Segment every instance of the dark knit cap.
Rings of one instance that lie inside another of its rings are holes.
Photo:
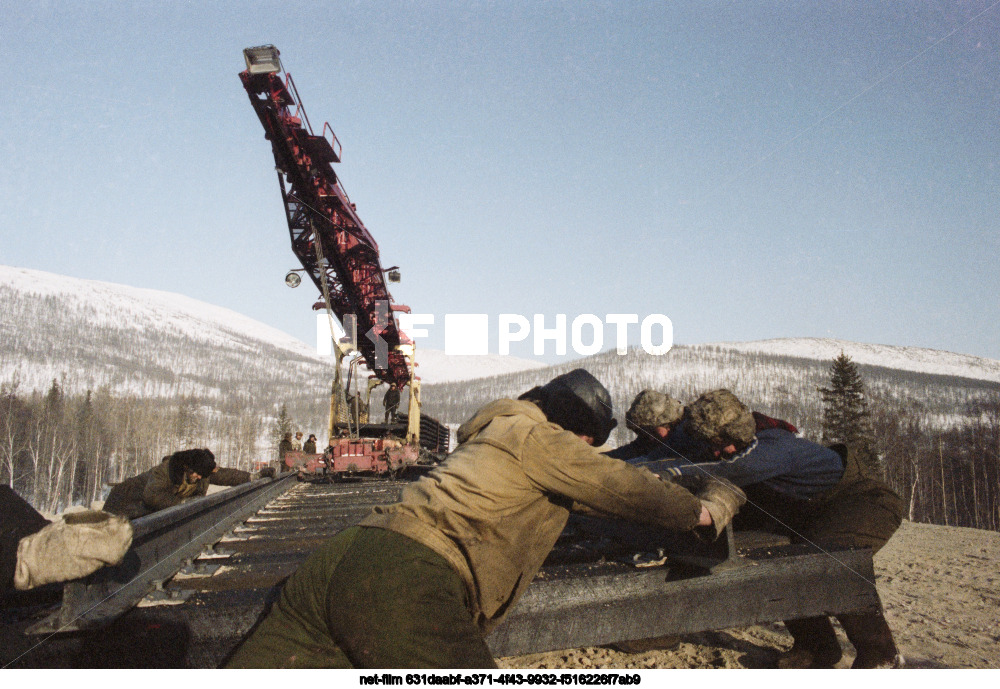
[[[548,420],[573,433],[594,437],[595,446],[603,445],[607,440],[611,431],[618,423],[612,416],[611,397],[606,388],[594,376],[584,369],[575,369],[553,379],[543,386],[534,388],[518,398],[536,401]]]

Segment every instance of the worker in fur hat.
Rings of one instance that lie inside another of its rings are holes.
[[[662,447],[672,428],[680,422],[683,416],[684,408],[680,402],[666,394],[655,390],[647,389],[640,392],[634,399],[626,415],[626,427],[637,435],[632,442],[605,453],[609,456],[627,461],[639,457],[646,457],[659,451]]]
[[[750,528],[781,533],[799,542],[810,542],[822,548],[865,547],[878,551],[899,527],[905,509],[899,497],[882,481],[866,474],[851,448],[842,445],[826,447],[798,436],[794,425],[752,411],[729,390],[721,389],[706,393],[687,406],[682,421],[665,442],[679,456],[647,465],[676,476],[705,475],[727,479],[745,490],[749,502],[734,521],[734,529]],[[898,667],[902,661],[882,612],[836,616],[857,652],[852,668]],[[794,647],[778,659],[779,668],[831,667],[840,660],[842,652],[828,618],[823,616],[784,622],[794,639]],[[691,462],[692,457],[713,457],[713,462]]]
[[[212,477],[217,470],[214,454],[206,448],[179,451],[163,458],[160,464],[150,470],[114,486],[106,499],[103,510],[132,519],[179,504],[185,500],[206,495]],[[238,479],[227,481],[226,485],[248,482],[251,478],[248,472],[240,472]]]
[[[377,507],[360,525],[342,531],[312,555],[287,582],[269,615],[229,660],[229,667],[496,668],[483,637],[505,617],[529,586],[566,524],[571,507],[674,530],[690,530],[700,526],[719,532],[743,500],[740,490],[700,497],[651,473],[596,452],[615,426],[608,390],[588,372],[578,368],[530,390],[516,400],[498,400],[484,406],[458,430],[459,446],[442,464],[402,491],[400,503]]]

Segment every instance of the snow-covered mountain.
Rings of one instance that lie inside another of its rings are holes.
[[[909,371],[955,376],[1000,382],[1000,361],[991,359],[923,348],[860,343],[828,338],[783,338],[746,342],[727,342],[692,345],[693,349],[706,348],[718,348],[744,352],[754,352],[825,361],[830,361],[843,352],[857,363]]]
[[[231,310],[174,293],[69,277],[35,270],[0,266],[0,382],[10,382],[16,374],[22,391],[45,390],[53,379],[64,379],[67,390],[75,392],[107,385],[113,393],[147,396],[195,395],[216,398],[234,388],[249,392],[269,388],[280,396],[315,385],[328,389],[333,359],[318,355],[314,348],[279,330]],[[450,357],[441,352],[417,349],[418,372],[425,383],[462,380],[545,366],[538,362],[506,356]]]
[[[754,409],[793,421],[802,431],[817,434],[822,416],[822,398],[817,388],[828,384],[831,361],[842,351],[851,352],[856,343],[839,342],[829,357],[800,343],[786,348],[783,339],[761,343],[749,343],[745,351],[740,343],[676,346],[663,356],[653,356],[633,347],[623,356],[611,351],[545,369],[519,372],[485,379],[427,386],[423,397],[428,413],[448,423],[461,423],[486,401],[517,395],[571,368],[585,367],[608,387],[619,421],[636,393],[647,388],[659,389],[685,402],[717,387],[731,389]],[[910,348],[885,346],[882,358],[870,357],[858,366],[876,408],[906,415],[924,429],[960,428],[979,419],[978,406],[999,398],[1000,390],[995,373],[1000,362],[982,358],[967,366],[960,365],[970,357],[937,351],[937,368],[932,370],[918,359],[906,360]],[[620,422],[611,442],[626,442],[631,436]]]
[[[264,410],[287,400],[303,417],[323,407],[332,374],[332,358],[319,356],[314,348],[280,331],[235,312],[177,294],[0,266],[0,384],[18,379],[21,391],[44,390],[57,378],[71,393],[106,386],[112,393],[164,398],[195,397],[214,407],[251,404]],[[1000,377],[1000,361],[919,348],[863,344],[838,340],[803,338],[677,346],[665,356],[650,356],[634,349],[625,357],[609,352],[556,366],[505,356],[447,356],[443,352],[417,349],[418,373],[425,385],[424,402],[447,422],[459,422],[482,401],[521,392],[563,371],[583,364],[611,388],[618,408],[625,408],[634,393],[645,387],[659,387],[684,400],[709,388],[726,386],[775,411],[813,416],[819,405],[815,387],[825,382],[830,361],[843,350],[866,369],[873,394],[915,400],[923,407],[929,424],[950,425],[956,400],[979,394],[976,390],[995,390]]]

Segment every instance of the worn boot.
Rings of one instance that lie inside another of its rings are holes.
[[[857,654],[852,669],[861,669],[899,668],[903,666],[903,660],[894,641],[892,633],[881,611],[876,613],[868,613],[844,615],[837,616],[849,640],[854,646]]]
[[[793,648],[779,656],[777,667],[781,669],[809,669],[830,668],[842,658],[842,652],[829,619],[823,616],[785,621],[785,625],[794,640]]]

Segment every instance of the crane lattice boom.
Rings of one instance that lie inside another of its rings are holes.
[[[277,49],[272,46],[245,49],[248,69],[239,75],[272,147],[293,251],[316,286],[328,301],[329,307],[342,323],[349,314],[357,317],[356,343],[369,368],[383,381],[402,387],[409,382],[409,366],[398,346],[409,342],[398,326],[392,312],[407,307],[394,307],[380,262],[378,246],[358,216],[332,167],[341,160],[340,144],[327,122],[318,136],[314,133],[290,74],[282,73]]]

